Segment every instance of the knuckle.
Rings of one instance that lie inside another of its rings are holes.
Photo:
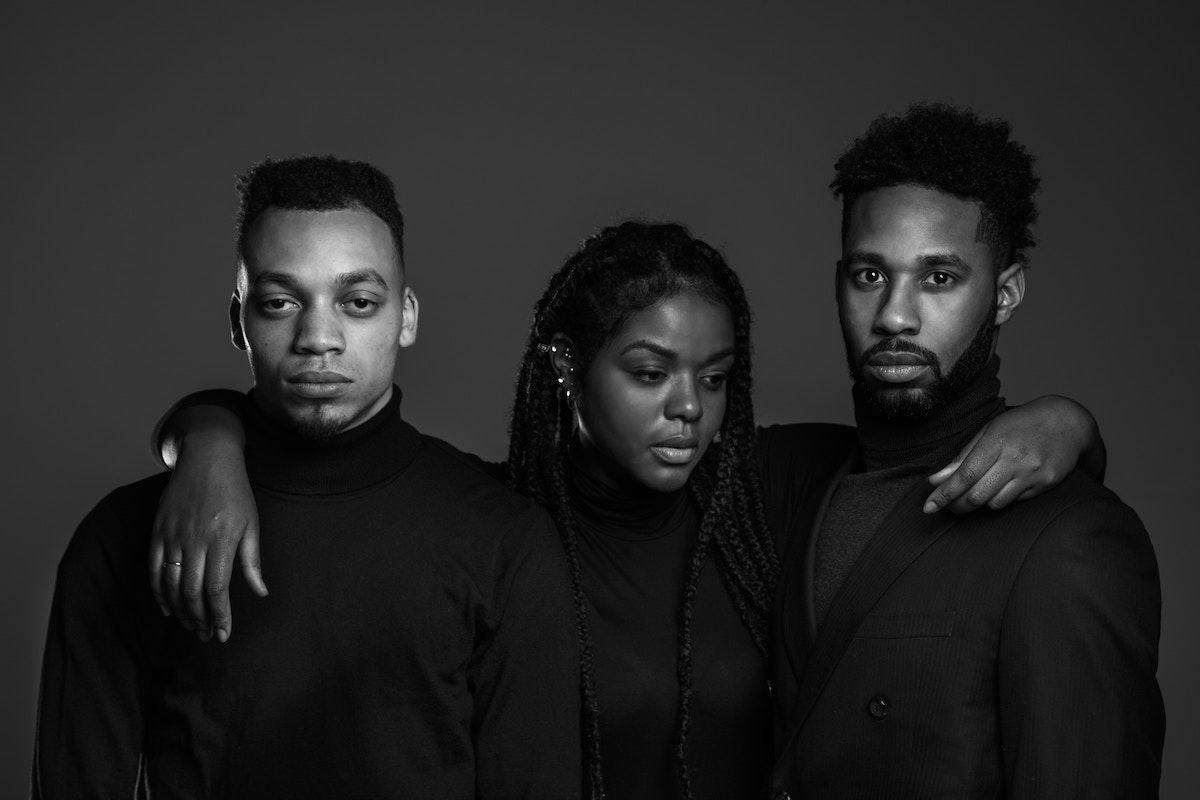
[[[975,463],[963,463],[955,477],[963,484],[971,484],[977,482],[982,475],[982,470]]]
[[[210,597],[217,597],[221,596],[226,592],[227,586],[223,581],[212,581],[205,585],[205,593]]]
[[[190,586],[186,586],[181,591],[182,596],[189,602],[194,602],[200,600],[203,594],[200,587]]]
[[[965,494],[963,499],[972,506],[976,507],[982,504],[989,498],[990,494],[986,489],[978,485],[974,486]]]

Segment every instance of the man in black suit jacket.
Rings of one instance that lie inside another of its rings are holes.
[[[815,430],[828,457],[828,478],[792,517],[776,605],[774,671],[779,755],[770,782],[776,797],[835,798],[1154,797],[1157,793],[1164,728],[1163,705],[1155,677],[1161,605],[1156,560],[1147,534],[1135,513],[1104,487],[1079,472],[1039,497],[1000,510],[964,516],[926,512],[927,477],[1003,408],[995,349],[997,330],[1021,304],[1037,182],[1028,152],[1009,138],[1010,125],[945,106],[919,104],[900,117],[880,117],[837,163],[833,189],[843,200],[843,253],[836,279],[839,312],[853,383],[858,435]]]

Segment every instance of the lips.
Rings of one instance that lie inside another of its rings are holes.
[[[926,359],[914,353],[900,352],[884,352],[873,355],[866,363],[870,366],[879,366],[883,367],[892,366],[910,366],[927,365]]]
[[[928,363],[919,361],[908,363],[897,361],[879,361],[872,359],[865,368],[866,374],[880,381],[887,383],[902,384],[914,381],[928,373],[931,369]]]
[[[669,465],[680,466],[688,464],[695,458],[699,448],[699,441],[696,437],[686,436],[674,436],[650,446],[650,450],[658,459]]]
[[[353,381],[342,374],[330,371],[306,371],[289,376],[286,380],[293,392],[305,398],[330,398],[339,396],[348,390]]]

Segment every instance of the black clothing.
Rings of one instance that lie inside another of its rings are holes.
[[[80,525],[60,565],[44,664],[34,771],[33,797],[133,796],[136,788],[154,797],[562,798],[578,795],[580,771],[577,652],[565,559],[552,526],[543,511],[499,486],[455,449],[412,428],[398,415],[399,391],[370,421],[327,441],[303,440],[246,403],[247,466],[259,508],[262,556],[271,574],[271,596],[257,599],[237,580],[230,590],[239,613],[236,634],[226,644],[200,644],[174,620],[162,618],[145,586],[145,561],[151,523],[166,477],[161,475],[115,490]]]
[[[835,490],[823,519],[816,543],[814,566],[814,609],[819,626],[834,597],[862,549],[904,493],[915,483],[946,464],[961,450],[980,427],[1004,410],[1004,400],[999,397],[998,358],[993,357],[980,375],[964,392],[926,421],[901,423],[880,419],[856,409],[859,457],[851,472],[843,477]]]
[[[861,444],[820,431],[830,446],[821,459],[827,478],[808,487],[804,507],[790,510],[774,611],[772,667],[779,753],[770,781],[774,796],[840,798],[1153,797],[1157,790],[1164,723],[1161,696],[1155,678],[1161,600],[1153,548],[1137,516],[1111,492],[1077,471],[1055,488],[998,512],[923,514],[922,507],[930,489],[923,476],[946,461],[1001,405],[996,392],[980,387],[964,408],[948,408],[930,424],[888,426],[860,417]],[[821,519],[832,502],[849,504],[834,492],[855,467],[878,471],[879,486],[906,485],[839,580],[820,626],[815,606],[817,534],[843,539],[848,523]],[[903,476],[906,464],[922,467]]]
[[[679,615],[683,589],[700,524],[700,510],[687,488],[665,494],[628,486],[616,488],[599,481],[573,457],[569,473],[572,507],[580,530],[579,555],[584,590],[588,600],[600,718],[602,766],[607,794],[613,800],[672,798],[680,795],[675,752],[679,720]],[[689,731],[685,747],[695,797],[701,800],[760,796],[770,762],[770,711],[765,662],[730,599],[711,556],[702,568],[696,594],[692,624],[693,690]]]

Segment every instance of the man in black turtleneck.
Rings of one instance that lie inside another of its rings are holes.
[[[270,597],[240,604],[242,635],[218,648],[206,647],[159,611],[145,587],[144,556],[165,476],[157,476],[113,491],[81,523],[60,565],[43,668],[32,788],[33,797],[278,798],[560,798],[578,796],[580,781],[577,647],[565,559],[551,522],[539,508],[505,489],[450,445],[417,432],[399,416],[400,392],[391,382],[398,350],[415,340],[418,303],[403,279],[401,217],[388,178],[370,165],[324,157],[262,163],[242,178],[238,282],[230,313],[234,342],[248,354],[255,382],[244,408],[246,466],[260,512],[263,551],[280,570]],[[180,553],[165,553],[161,568],[178,577]]]
[[[901,117],[880,117],[838,162],[834,190],[843,200],[843,252],[836,274],[839,314],[853,382],[857,437],[826,428],[811,435],[810,446],[824,447],[828,477],[809,486],[803,510],[793,515],[776,604],[774,674],[778,759],[770,782],[777,797],[847,798],[1150,797],[1157,794],[1164,726],[1162,699],[1156,681],[1160,601],[1156,559],[1141,521],[1114,494],[1079,472],[1055,489],[1002,510],[958,516],[925,508],[929,474],[950,460],[1003,407],[995,350],[997,328],[1008,321],[1023,298],[1025,259],[1034,218],[1032,157],[1009,137],[1010,126],[942,105],[918,105]]]

